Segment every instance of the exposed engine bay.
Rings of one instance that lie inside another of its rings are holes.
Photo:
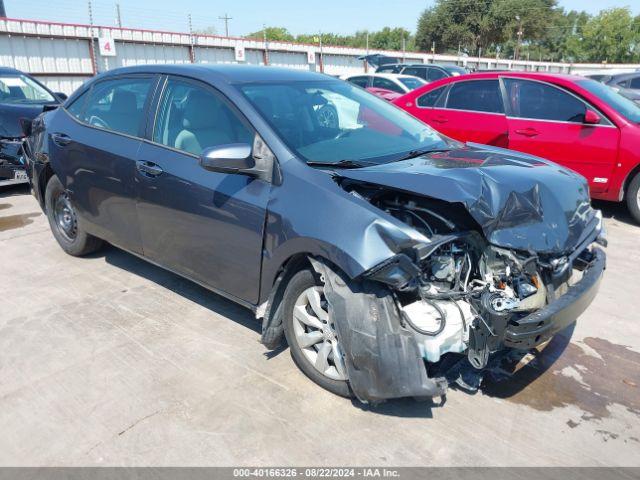
[[[566,255],[555,256],[512,250],[491,245],[484,238],[479,227],[462,206],[374,186],[356,183],[342,185],[346,190],[405,223],[430,240],[398,255],[365,274],[367,279],[384,283],[392,289],[402,325],[414,334],[421,357],[428,363],[437,363],[447,354],[466,354],[470,365],[479,371],[487,366],[490,354],[506,347],[529,349],[547,340],[558,331],[542,318],[531,328],[531,316],[562,296],[582,277],[582,271],[592,263],[594,255],[586,244],[582,251]],[[519,324],[523,319],[527,324],[527,335],[520,337]]]

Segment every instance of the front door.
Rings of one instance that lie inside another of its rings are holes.
[[[158,104],[156,119],[150,141],[143,142],[138,155],[139,200],[137,207],[143,242],[144,255],[157,263],[215,289],[250,303],[257,302],[264,226],[271,184],[267,182],[243,175],[218,173],[205,170],[199,165],[199,156],[203,149],[227,144],[242,143],[254,144],[255,133],[246,121],[218,92],[206,85],[170,77]]]
[[[78,212],[79,220],[85,230],[118,246],[138,253],[142,251],[135,206],[136,191],[135,178],[135,163],[141,143],[141,132],[144,126],[145,111],[157,78],[150,76],[128,76],[99,81],[65,110],[58,110],[51,131],[51,158]]]
[[[556,86],[541,82],[511,78],[504,78],[504,83],[507,96],[509,132],[509,148],[538,156],[556,162],[581,174],[588,180],[591,192],[601,192],[606,190],[617,158],[619,135],[619,129],[603,116],[599,124],[584,124],[586,110],[594,108],[572,94]]]

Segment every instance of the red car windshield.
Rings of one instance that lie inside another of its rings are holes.
[[[630,121],[636,123],[640,123],[640,107],[636,103],[620,94],[610,87],[594,80],[588,79],[577,81],[577,84],[597,97],[607,104],[621,115]]]

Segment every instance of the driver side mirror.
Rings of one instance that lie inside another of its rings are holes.
[[[600,115],[594,111],[590,109],[587,109],[585,114],[584,123],[591,125],[595,125],[600,123],[601,119]]]
[[[242,142],[237,144],[228,144],[207,148],[200,154],[200,165],[205,169],[209,171],[231,174],[244,174],[254,176],[251,171],[255,166],[255,162],[251,154],[251,146]]]

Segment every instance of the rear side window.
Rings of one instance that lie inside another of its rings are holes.
[[[398,66],[394,65],[386,65],[388,66],[383,66],[379,67],[376,69],[376,73],[394,73],[398,70]]]
[[[454,83],[448,95],[446,108],[452,109],[491,113],[504,113],[504,108],[498,80],[479,80],[475,81],[465,81]]]
[[[443,78],[447,78],[449,75],[445,72],[438,68],[429,68],[428,71],[427,76],[427,80],[430,81],[434,81],[439,80]]]
[[[169,78],[160,106],[153,135],[153,141],[198,156],[204,149],[228,144],[241,143],[253,144],[253,134],[250,130],[229,107],[220,96],[210,89],[186,82]]]
[[[438,106],[438,103],[447,87],[448,86],[444,86],[429,92],[423,95],[417,99],[417,106],[427,108],[432,108]]]
[[[145,103],[149,95],[153,80],[149,78],[121,78],[101,82],[94,85],[79,119],[93,126],[133,136],[138,136],[143,118]]]
[[[402,74],[407,75],[415,76],[420,78],[425,79],[427,78],[426,71],[427,70],[423,67],[406,67],[402,72]]]
[[[635,89],[640,89],[640,76],[632,79],[631,78],[630,84],[630,88]]]
[[[353,77],[348,79],[349,82],[362,88],[366,88],[368,85],[368,77],[366,76],[359,76],[357,77]]]
[[[505,79],[508,100],[512,115],[516,117],[543,120],[568,122],[583,123],[587,107],[585,103],[567,92],[545,83],[516,79]]]
[[[405,93],[405,90],[394,82],[388,79],[379,77],[373,77],[373,87],[385,89],[393,91],[399,93]]]

